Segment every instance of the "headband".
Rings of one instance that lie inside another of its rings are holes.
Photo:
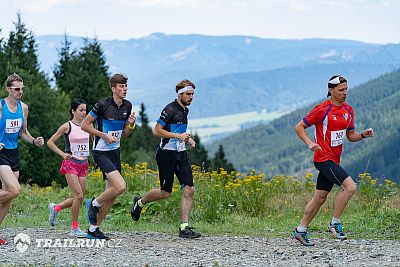
[[[328,87],[331,88],[332,88],[341,83],[340,80],[340,78],[346,79],[342,76],[338,76],[333,79],[328,81]]]
[[[194,88],[193,87],[189,85],[190,86],[187,86],[179,90],[178,90],[177,94],[178,92],[178,95],[185,92],[189,90],[194,90]]]

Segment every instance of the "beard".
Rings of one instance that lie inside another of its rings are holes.
[[[182,102],[185,106],[189,106],[190,105],[192,101],[189,100],[185,102],[182,101]]]

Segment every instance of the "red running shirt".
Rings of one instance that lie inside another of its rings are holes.
[[[342,150],[343,142],[346,137],[346,132],[349,130],[354,130],[354,113],[352,107],[345,103],[340,106],[333,105],[331,101],[327,100],[316,106],[307,116],[303,118],[304,123],[309,127],[315,124],[314,142],[318,144],[322,149],[315,152],[314,155],[314,162],[323,162],[331,160],[339,164]]]

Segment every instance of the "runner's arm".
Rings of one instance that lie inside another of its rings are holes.
[[[169,132],[163,129],[163,127],[158,121],[153,129],[153,134],[155,137],[164,138],[178,138],[183,141],[188,141],[190,137],[190,134],[186,133],[187,132],[181,133],[175,133]]]
[[[356,142],[368,137],[372,137],[374,136],[374,132],[372,128],[369,128],[367,129],[361,133],[358,132],[354,130],[348,130],[346,133],[347,139],[351,142]]]
[[[88,114],[84,120],[81,127],[82,130],[94,136],[97,136],[106,140],[107,143],[112,143],[116,142],[117,139],[114,137],[100,131],[94,128],[93,123],[94,123],[96,119],[90,114]]]
[[[295,129],[296,133],[301,140],[306,144],[311,151],[316,151],[322,149],[319,145],[313,142],[308,136],[306,132],[306,130],[308,127],[304,122],[302,119],[296,126]]]
[[[126,123],[124,128],[122,134],[124,137],[128,137],[132,132],[135,127],[135,123],[136,119],[135,116],[135,112],[133,112],[129,117],[127,123]]]
[[[28,106],[24,103],[22,101],[21,105],[22,104],[24,118],[24,122],[22,127],[20,131],[20,137],[25,141],[29,143],[33,144],[37,146],[43,146],[44,144],[44,140],[42,136],[34,138],[29,132],[27,128],[27,120],[29,111]]]
[[[70,159],[71,157],[71,155],[67,153],[66,153],[60,149],[58,147],[55,143],[62,135],[67,133],[69,130],[69,123],[67,122],[62,125],[59,128],[51,137],[47,142],[47,146],[54,152],[59,155],[64,159]]]

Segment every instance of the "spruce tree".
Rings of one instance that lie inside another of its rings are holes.
[[[210,165],[210,161],[208,158],[208,152],[204,146],[201,142],[200,137],[199,137],[196,132],[193,136],[192,134],[192,138],[196,143],[196,147],[193,149],[189,149],[188,151],[188,155],[190,159],[191,164],[194,165],[202,167],[202,170],[208,170],[208,169]]]
[[[212,160],[212,164],[211,168],[214,170],[220,171],[219,170],[221,167],[229,172],[230,172],[235,170],[233,166],[225,157],[225,153],[222,145],[219,145],[219,147],[215,154],[213,159]]]
[[[98,100],[105,98],[111,95],[111,91],[109,83],[108,68],[103,50],[97,39],[91,40],[85,37],[83,46],[79,51],[71,49],[71,44],[66,35],[62,47],[58,52],[59,54],[59,60],[54,69],[54,76],[56,80],[56,84],[58,89],[66,93],[72,98],[81,98],[87,101],[90,110]]]

